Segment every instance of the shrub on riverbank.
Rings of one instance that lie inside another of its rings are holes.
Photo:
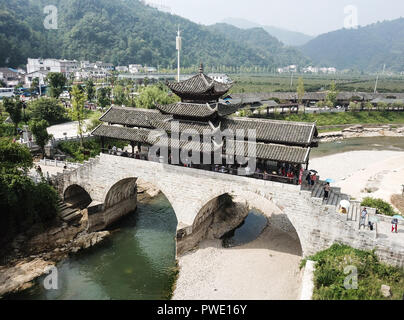
[[[393,208],[390,204],[385,201],[381,199],[377,199],[368,197],[362,201],[361,206],[375,208],[377,209],[377,213],[389,216],[393,216],[396,214]]]
[[[349,112],[333,113],[311,114],[305,114],[275,115],[275,119],[280,120],[304,122],[317,122],[318,127],[319,126],[346,125],[351,124],[353,125],[358,124],[386,124],[395,123],[404,124],[404,112],[384,111],[371,111],[373,112],[363,111],[360,112]]]
[[[313,300],[376,300],[387,299],[382,295],[381,288],[382,285],[387,285],[391,287],[392,297],[388,299],[401,300],[404,293],[404,269],[393,267],[380,262],[374,252],[358,250],[342,244],[334,244],[332,247],[309,258],[316,262],[316,268],[314,274],[314,286]],[[357,270],[358,284],[357,289],[345,289],[344,282],[347,276],[352,277],[352,271],[344,273],[345,268],[354,266]]]
[[[2,138],[0,141],[0,244],[12,239],[15,235],[28,229],[33,225],[39,223],[46,223],[55,217],[58,209],[58,196],[56,191],[44,181],[36,185],[25,173],[32,165],[32,158],[29,151],[26,147]]]
[[[58,148],[64,153],[66,153],[68,156],[67,160],[73,162],[82,162],[93,158],[101,153],[101,142],[100,138],[96,137],[96,138],[84,140],[83,147],[84,148],[80,148],[80,141],[68,141],[60,143]],[[123,148],[130,143],[118,140],[110,139],[105,139],[105,147],[106,149],[109,145],[114,146],[114,145],[118,148]]]

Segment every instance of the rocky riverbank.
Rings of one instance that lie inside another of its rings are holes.
[[[36,225],[25,233],[18,236],[10,243],[3,248],[0,253],[0,298],[7,294],[14,293],[28,288],[32,286],[36,278],[46,273],[49,267],[54,266],[71,255],[94,246],[101,242],[110,235],[110,231],[88,232],[88,218],[86,210],[82,210],[83,215],[80,221],[74,225],[69,225],[60,221],[56,221],[44,230],[43,226]],[[138,201],[145,201],[158,195],[160,191],[152,185],[142,181],[138,181]]]
[[[381,126],[361,125],[356,125],[351,127],[345,128],[340,131],[327,132],[319,134],[319,138],[321,142],[329,142],[336,141],[344,139],[352,138],[367,137],[404,137],[404,126],[380,125]]]
[[[14,293],[28,288],[32,286],[35,279],[45,273],[49,267],[55,265],[66,258],[69,254],[73,254],[79,251],[93,246],[104,240],[110,233],[106,231],[90,233],[86,231],[88,223],[87,214],[83,210],[83,216],[79,223],[74,226],[70,226],[64,223],[55,222],[53,226],[44,231],[37,231],[38,226],[16,237],[14,241],[5,248],[2,257],[0,268],[0,297],[10,293]]]

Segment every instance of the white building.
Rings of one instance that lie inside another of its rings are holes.
[[[31,85],[34,79],[37,78],[39,79],[39,85],[45,85],[45,80],[47,76],[50,71],[34,71],[36,72],[27,73],[25,76],[25,86],[27,87],[31,87]]]
[[[29,58],[27,65],[27,72],[28,74],[39,71],[45,71],[50,72],[63,73],[66,77],[70,77],[70,75],[75,73],[79,68],[79,63],[75,60],[69,60],[47,59],[35,59]]]
[[[230,77],[229,79],[228,75],[219,73],[212,73],[208,74],[209,77],[218,82],[227,84],[231,82]]]
[[[129,72],[129,68],[126,66],[117,66],[115,69],[116,71],[121,72]]]
[[[312,73],[317,74],[319,72],[319,68],[311,66],[309,66],[302,69],[303,74],[304,73]]]
[[[143,69],[142,65],[136,64],[130,64],[129,67],[129,72],[133,74],[140,73],[144,70]]]
[[[23,74],[22,74],[17,70],[10,68],[0,68],[0,80],[5,83],[6,86],[9,87],[13,87],[17,86],[20,80],[23,79]]]
[[[290,65],[282,68],[278,68],[277,71],[279,73],[295,73],[299,70],[298,69],[297,65]]]

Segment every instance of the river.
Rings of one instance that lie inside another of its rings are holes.
[[[58,265],[58,290],[45,290],[43,284],[44,277],[40,277],[32,288],[20,293],[8,296],[7,299],[61,300],[65,299],[82,300],[95,299],[99,300],[114,299],[166,299],[170,296],[176,273],[175,248],[176,217],[168,201],[162,194],[144,203],[139,203],[137,211],[131,214],[113,227],[114,232],[110,238],[101,244],[95,247],[71,257]],[[319,148],[313,150],[311,157],[319,157],[339,153],[357,150],[404,150],[404,138],[359,138],[320,144]],[[238,245],[254,239],[259,233],[255,227],[262,229],[266,222],[253,211],[244,224],[229,238],[225,239],[224,244],[229,246]]]

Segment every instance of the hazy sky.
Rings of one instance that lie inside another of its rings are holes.
[[[345,6],[353,5],[357,7],[359,25],[366,25],[378,21],[395,19],[404,16],[404,0],[151,0],[151,2],[162,3],[171,8],[172,13],[185,17],[195,22],[206,24],[212,24],[221,21],[226,18],[231,17],[244,18],[263,25],[271,25],[305,33],[311,35],[315,35],[343,28],[346,15],[344,11]]]

